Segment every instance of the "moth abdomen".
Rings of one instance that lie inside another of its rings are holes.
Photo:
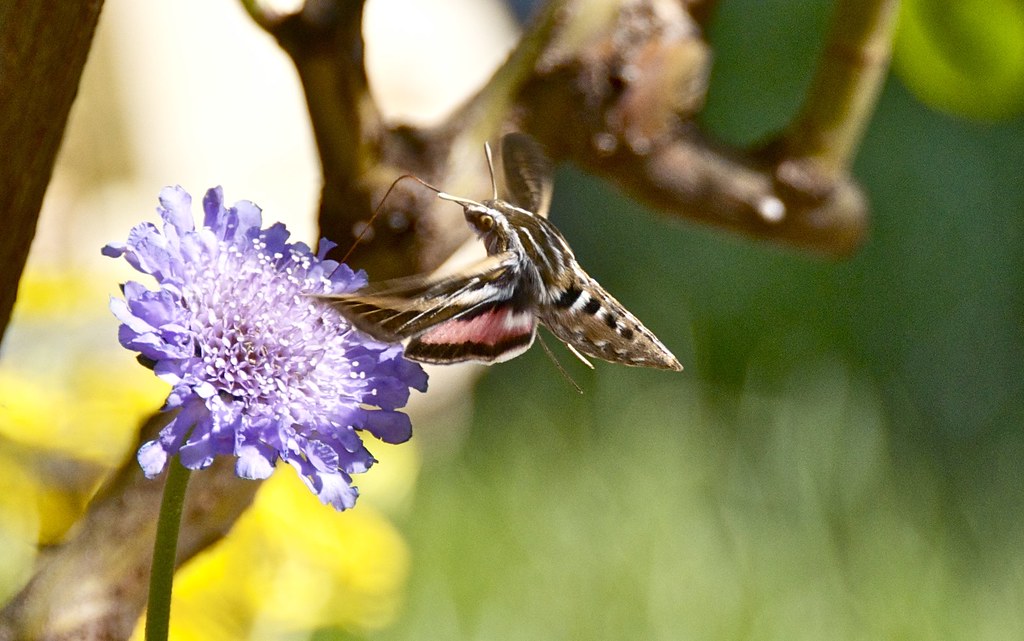
[[[559,308],[568,308],[573,306],[578,299],[583,293],[582,289],[575,285],[571,285],[569,288],[561,292],[554,301],[554,305]]]

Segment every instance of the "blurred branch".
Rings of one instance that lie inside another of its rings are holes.
[[[0,164],[0,214],[3,218],[4,233],[0,235],[0,339],[4,334],[16,297],[18,284],[35,231],[38,215],[51,174],[71,105],[74,99],[102,5],[102,0],[0,0],[0,137],[4,152],[4,162]]]
[[[865,231],[867,204],[859,187],[848,177],[840,177],[827,185],[810,185],[807,189],[793,188],[777,179],[778,164],[759,160],[754,156],[731,150],[718,148],[695,128],[683,129],[669,144],[658,146],[652,153],[638,154],[622,149],[608,156],[592,155],[581,161],[584,167],[615,182],[622,190],[637,200],[665,213],[699,221],[752,236],[831,255],[847,255],[859,246]]]
[[[785,137],[758,149],[730,149],[707,138],[689,121],[703,99],[710,56],[694,21],[686,14],[654,0],[650,2],[626,2],[615,19],[594,32],[591,40],[561,55],[553,69],[540,69],[523,93],[520,105],[526,113],[525,127],[562,158],[568,159],[618,185],[637,200],[670,215],[698,220],[753,236],[832,255],[846,255],[858,247],[866,230],[867,202],[846,169],[872,110],[885,71],[897,2],[839,1],[826,53],[803,111]],[[572,113],[572,118],[553,118],[558,113]]]
[[[327,0],[310,0],[299,13],[288,16],[272,24],[269,30],[297,64],[297,68],[307,95],[307,102],[325,177],[361,175],[376,158],[363,155],[368,149],[372,151],[382,125],[380,116],[370,95],[364,67],[362,31],[363,2],[334,2]],[[325,191],[324,197],[340,198],[342,194]],[[335,180],[325,180],[325,187],[339,185]]]
[[[802,109],[784,136],[785,155],[791,158],[806,158],[818,164],[821,170],[834,177],[842,175],[851,163],[870,117],[888,70],[892,39],[899,7],[899,0],[846,0],[837,3],[825,49]]]
[[[68,542],[43,551],[31,581],[0,613],[0,640],[92,641],[129,638],[145,606],[156,525],[166,473],[158,480],[146,479],[132,456],[122,465],[91,502],[87,513]],[[202,473],[202,482],[190,485],[183,515],[177,560],[178,567],[203,549],[222,538],[250,503],[260,484],[237,478],[232,460],[222,458]],[[140,435],[140,442],[154,437],[166,421],[167,415],[161,414],[149,422]]]
[[[361,26],[363,2],[309,1],[299,13],[279,17],[262,12],[255,0],[242,1],[257,23],[273,35],[293,59],[306,94],[312,125],[323,167],[323,186],[319,222],[321,234],[344,245],[353,241],[386,190],[399,175],[411,173],[454,190],[448,175],[483,174],[482,143],[496,133],[520,86],[532,69],[552,28],[558,3],[553,3],[494,78],[446,124],[434,130],[416,130],[405,127],[389,127],[383,122],[369,92],[364,66]],[[399,183],[371,235],[357,247],[350,262],[382,278],[432,269],[450,255],[469,234],[460,218],[428,215],[438,201],[430,191]]]
[[[484,142],[494,135],[507,119],[521,88],[533,73],[542,56],[550,45],[552,37],[568,4],[565,0],[551,0],[536,18],[531,29],[524,33],[506,61],[482,88],[448,119],[438,132],[466,138],[466,142],[474,149],[474,156],[479,157]],[[614,7],[615,1],[601,3],[594,1],[589,8],[594,13],[605,12]]]
[[[485,188],[480,143],[510,128],[527,130],[545,144],[556,159],[568,160],[613,182],[638,200],[668,214],[831,255],[847,255],[859,245],[866,230],[867,202],[847,169],[884,78],[897,0],[839,1],[826,52],[803,110],[784,135],[767,145],[750,149],[732,149],[707,138],[691,121],[703,106],[712,55],[700,32],[716,2],[710,0],[679,3],[666,0],[555,0],[546,5],[503,66],[479,92],[441,126],[427,130],[384,124],[368,92],[362,56],[363,40],[356,26],[362,5],[318,0],[295,15],[274,20],[257,13],[257,21],[276,37],[293,58],[304,85],[325,171],[320,220],[322,234],[345,244],[369,217],[379,197],[396,177],[409,172],[459,193]],[[460,218],[430,215],[436,200],[424,190],[400,185],[352,262],[371,271],[375,279],[426,270],[440,264],[468,235]]]
[[[698,25],[704,28],[713,16],[719,0],[681,0],[685,6],[686,10]]]
[[[319,221],[321,234],[342,243],[355,237],[353,230],[357,222],[366,219],[374,206],[373,197],[380,194],[367,184],[393,181],[402,171],[381,167],[388,159],[399,167],[424,153],[423,145],[413,143],[415,151],[404,154],[396,136],[389,136],[370,94],[364,66],[364,46],[361,32],[363,9],[362,1],[336,2],[329,0],[309,0],[297,14],[278,15],[265,12],[255,0],[243,0],[243,4],[258,24],[273,36],[294,61],[305,92],[313,131],[322,165],[323,183]],[[396,226],[392,229],[383,226],[376,235],[376,274],[390,266],[393,273],[412,271],[416,265],[411,252],[407,251],[406,229]],[[428,164],[419,164],[414,170],[429,178]],[[395,201],[402,201],[407,192],[403,192]]]

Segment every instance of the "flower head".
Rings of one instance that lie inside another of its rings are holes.
[[[141,360],[173,387],[162,410],[176,413],[156,439],[141,446],[137,457],[147,477],[160,474],[175,453],[186,467],[199,470],[211,464],[217,455],[235,455],[237,475],[252,479],[267,478],[280,458],[292,465],[314,493],[339,510],[353,506],[358,493],[349,475],[366,471],[375,461],[357,433],[363,430],[388,443],[402,443],[412,435],[408,416],[396,410],[407,403],[410,389],[426,390],[426,375],[419,366],[404,359],[401,346],[378,343],[356,332],[337,312],[311,295],[350,292],[366,284],[365,274],[323,257],[333,245],[324,240],[315,256],[304,243],[286,243],[289,233],[281,223],[261,230],[261,209],[247,200],[225,208],[221,187],[209,190],[203,200],[204,227],[195,229],[190,195],[178,186],[161,191],[158,211],[164,222],[162,230],[148,222],[133,227],[126,243],[106,245],[104,255],[124,258],[137,270],[154,277],[160,287],[154,291],[132,280],[123,285],[124,299],[111,299],[111,310],[120,321],[119,338],[122,346],[139,352]]]

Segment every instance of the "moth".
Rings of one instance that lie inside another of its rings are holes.
[[[589,366],[585,355],[625,365],[680,371],[683,367],[655,335],[580,267],[566,239],[547,218],[553,186],[553,167],[538,143],[525,134],[511,133],[501,139],[501,158],[509,200],[498,199],[490,148],[484,145],[492,178],[493,198],[479,202],[438,191],[438,197],[462,205],[467,222],[486,247],[487,258],[453,275],[442,277],[416,276],[372,284],[355,293],[325,297],[353,326],[378,340],[388,342],[408,341],[404,350],[407,358],[440,365],[474,360],[489,364],[508,360],[525,352],[534,342],[538,324],[543,325]]]

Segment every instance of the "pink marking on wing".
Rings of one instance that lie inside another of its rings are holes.
[[[438,325],[417,338],[424,344],[446,344],[475,343],[493,346],[511,338],[531,333],[536,321],[532,313],[514,313],[508,308],[497,308],[467,320],[457,319],[448,321]]]

